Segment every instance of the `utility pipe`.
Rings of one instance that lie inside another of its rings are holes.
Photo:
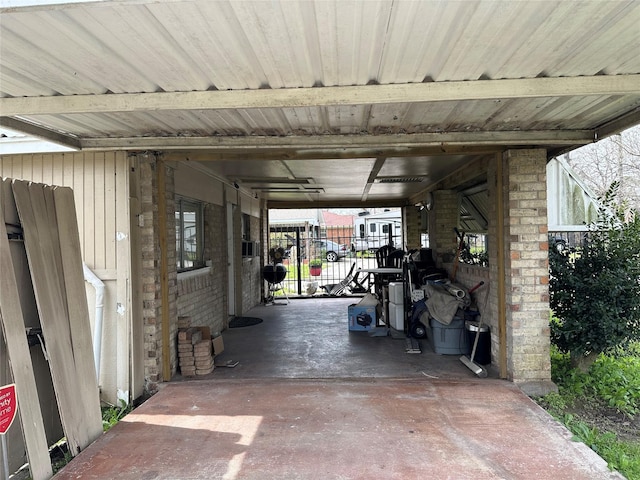
[[[95,323],[93,341],[94,360],[98,385],[100,382],[101,350],[103,326],[103,313],[105,284],[96,276],[94,272],[89,269],[87,265],[83,263],[84,279],[94,287],[95,291]]]

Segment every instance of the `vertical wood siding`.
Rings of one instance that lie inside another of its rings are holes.
[[[116,238],[116,219],[118,214],[127,214],[123,204],[127,197],[126,184],[127,177],[126,158],[124,153],[116,152],[96,152],[92,153],[36,154],[8,156],[0,157],[0,176],[34,181],[47,184],[68,186],[73,188],[81,235],[83,260],[94,270],[117,269]]]
[[[0,156],[0,176],[71,187],[73,191],[78,220],[83,260],[105,284],[104,313],[101,378],[99,382],[104,400],[115,403],[117,390],[131,391],[129,367],[129,344],[128,333],[131,320],[129,272],[130,268],[129,177],[128,159],[125,152],[89,152],[76,153],[35,154]],[[95,297],[93,288],[86,283],[92,332],[94,327]]]

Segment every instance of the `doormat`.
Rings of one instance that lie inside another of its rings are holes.
[[[250,326],[258,324],[264,321],[260,318],[254,317],[234,317],[229,323],[229,328],[237,328]]]

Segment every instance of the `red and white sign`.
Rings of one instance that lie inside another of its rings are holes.
[[[0,387],[0,435],[4,435],[10,427],[15,417],[17,409],[17,401],[16,397],[15,384],[12,384]]]

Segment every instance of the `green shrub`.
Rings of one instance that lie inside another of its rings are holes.
[[[552,242],[549,249],[550,271],[550,303],[553,311],[559,320],[551,323],[551,340],[562,352],[570,352],[574,366],[587,359],[584,369],[593,362],[599,353],[612,351],[617,347],[640,339],[640,215],[636,212],[630,212],[615,202],[617,184],[613,184],[601,202],[598,221],[589,228],[588,240],[581,247],[560,249]]]

